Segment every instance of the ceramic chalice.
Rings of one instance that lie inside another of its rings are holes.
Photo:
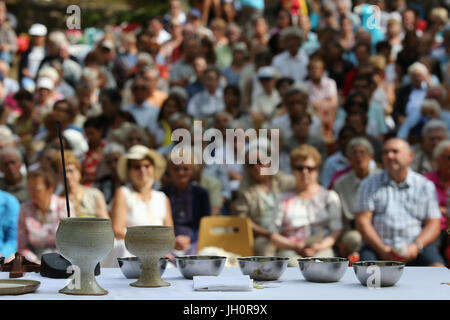
[[[114,238],[111,221],[109,219],[95,218],[62,218],[56,233],[56,246],[62,256],[71,262],[74,273],[71,277],[71,282],[65,287],[58,292],[73,295],[104,295],[108,293],[97,283],[94,275],[94,271],[97,263],[105,258],[113,248]]]
[[[134,227],[128,227],[125,238],[125,244],[128,251],[138,257],[142,264],[142,270],[139,280],[130,284],[131,286],[140,287],[153,287],[170,286],[170,283],[163,281],[159,273],[158,268],[159,259],[171,251],[174,247],[175,243],[175,239],[173,227],[161,226],[136,226]]]

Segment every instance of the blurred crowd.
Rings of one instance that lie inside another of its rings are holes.
[[[450,241],[445,231],[450,227],[450,21],[445,3],[428,11],[417,2],[373,0],[278,0],[275,12],[267,11],[264,0],[195,0],[190,7],[178,0],[169,0],[170,11],[160,17],[150,17],[147,24],[125,22],[119,25],[77,30],[49,30],[44,22],[30,25],[27,35],[16,36],[17,20],[0,0],[0,255],[10,259],[17,250],[31,261],[39,262],[42,254],[55,251],[55,234],[60,219],[67,216],[62,163],[57,121],[61,126],[68,194],[71,216],[111,218],[116,244],[103,266],[116,266],[116,258],[130,255],[124,244],[126,227],[149,224],[175,226],[176,244],[171,256],[196,253],[200,218],[225,215],[251,218],[255,255],[282,255],[290,258],[290,265],[295,265],[297,257],[347,257],[351,260],[398,260],[413,265],[448,266],[450,262]],[[178,163],[170,156],[176,145],[171,133],[178,129],[193,133],[196,119],[202,122],[203,130],[214,127],[225,136],[221,149],[210,150],[206,141],[201,142],[204,152],[223,155],[227,164],[205,164],[187,149],[177,150],[193,161]],[[275,137],[257,136],[244,141],[225,138],[228,129],[280,129]],[[270,165],[262,159],[265,151],[279,152],[279,173],[264,176],[261,171]],[[245,165],[232,158],[237,150],[245,150]],[[279,150],[271,150],[269,139],[278,139]]]

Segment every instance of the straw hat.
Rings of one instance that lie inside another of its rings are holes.
[[[128,181],[128,168],[127,166],[128,160],[141,160],[146,158],[150,158],[152,160],[154,168],[154,181],[158,181],[163,174],[166,168],[166,162],[164,158],[158,153],[154,150],[148,148],[142,145],[135,145],[129,149],[127,153],[121,156],[119,160],[117,169],[119,177],[123,182]]]

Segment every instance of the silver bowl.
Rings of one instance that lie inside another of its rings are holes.
[[[244,275],[249,275],[253,279],[259,281],[270,281],[277,280],[284,273],[286,269],[288,264],[289,258],[285,257],[254,256],[248,257],[241,257],[237,258],[239,266],[241,270]]]
[[[402,275],[405,263],[396,261],[359,261],[353,263],[353,268],[356,275],[361,284],[365,286],[372,287],[376,287],[380,286],[383,287],[392,286],[396,284]]]
[[[222,271],[224,267],[226,261],[226,257],[222,256],[216,256],[188,255],[186,256],[179,256],[175,258],[177,266],[182,275],[187,279],[191,279],[195,276],[218,276]]]
[[[342,278],[346,271],[348,267],[349,260],[346,258],[333,257],[327,258],[301,258],[297,259],[301,273],[307,281],[324,283],[327,282],[337,282]]]
[[[142,266],[141,262],[138,259],[138,257],[128,257],[124,258],[117,258],[119,266],[124,276],[129,279],[136,279],[140,277],[141,270]],[[167,266],[168,258],[163,257],[159,261],[158,268],[160,275],[161,276],[162,276]]]

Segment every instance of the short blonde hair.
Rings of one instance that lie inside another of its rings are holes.
[[[292,150],[290,154],[290,158],[291,166],[293,166],[298,160],[303,161],[304,161],[309,158],[313,159],[317,167],[321,166],[322,158],[320,154],[317,149],[310,145],[304,144],[299,146]]]
[[[80,162],[73,152],[70,150],[65,149],[64,152],[64,156],[65,164],[66,168],[69,165],[74,165],[79,172],[81,173],[82,171],[82,167]],[[62,162],[62,158],[60,153],[56,154],[55,155],[56,164],[55,169],[57,170],[58,174],[62,173],[63,169]]]

